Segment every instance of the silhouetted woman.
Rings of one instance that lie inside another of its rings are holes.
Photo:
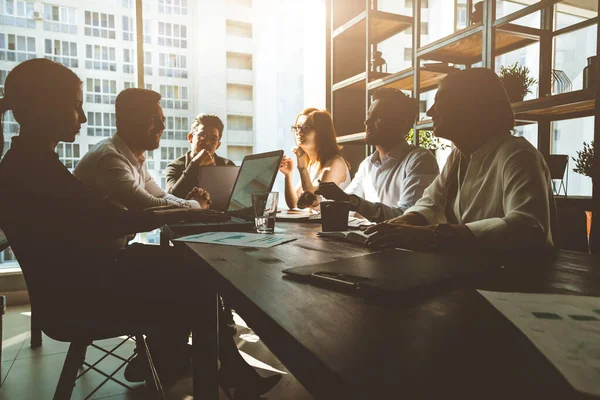
[[[52,326],[79,318],[94,322],[99,327],[110,325],[128,326],[146,333],[156,367],[163,382],[172,383],[184,374],[189,365],[189,350],[187,345],[191,315],[200,311],[196,293],[203,290],[202,277],[182,259],[179,248],[138,245],[119,250],[103,249],[99,244],[124,235],[152,230],[164,225],[202,216],[202,210],[161,210],[127,211],[115,206],[71,174],[58,158],[54,148],[61,142],[73,143],[85,119],[81,82],[75,73],[61,65],[45,59],[34,59],[18,65],[6,78],[4,97],[0,99],[0,114],[11,109],[20,127],[20,134],[12,139],[12,146],[0,163],[0,228],[4,231],[23,270],[42,329],[52,337]],[[257,397],[276,384],[280,376],[263,379],[242,359],[230,335],[225,334],[220,337],[221,368],[220,379],[225,386],[236,387],[240,396]],[[137,356],[127,367],[126,378],[140,382],[146,377],[144,365]]]
[[[336,141],[336,135],[331,115],[326,111],[313,108],[307,108],[298,115],[292,130],[295,136],[297,146],[293,150],[296,156],[297,167],[300,174],[301,182],[294,186],[292,179],[292,173],[295,165],[291,158],[284,156],[279,170],[285,175],[285,197],[287,205],[291,209],[298,207],[303,208],[318,205],[317,197],[313,193],[318,189],[319,181],[336,183],[342,190],[351,183],[351,178],[348,164],[341,154],[341,150]]]

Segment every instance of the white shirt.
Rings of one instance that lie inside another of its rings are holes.
[[[149,173],[145,164],[145,157],[136,158],[120,136],[116,134],[111,138],[105,139],[94,146],[80,161],[74,171],[74,175],[80,179],[99,188],[103,193],[107,194],[112,201],[130,210],[140,210],[152,207],[163,206],[174,206],[186,208],[201,208],[196,200],[183,200],[164,191],[153,179]]]
[[[400,216],[420,199],[424,191],[440,172],[436,159],[430,151],[413,145],[406,145],[401,143],[381,159],[378,152],[366,158],[360,165],[356,175],[349,186],[345,189],[346,193],[357,195],[360,199],[359,205],[356,211],[364,217],[377,222]]]
[[[318,187],[320,183],[324,174],[330,168],[324,168],[320,170],[316,169],[317,168],[312,168],[309,172],[309,177],[310,175],[311,182],[314,187]],[[348,166],[345,162],[346,176],[345,180],[338,185],[342,189],[346,188],[351,182],[351,174],[349,170]]]
[[[470,156],[465,171],[466,159],[456,148],[452,151],[442,172],[425,191],[423,197],[405,213],[413,212],[421,214],[430,224],[449,223],[465,224],[480,241],[485,248],[497,250],[551,250],[556,242],[554,235],[557,235],[556,225],[557,217],[551,185],[550,174],[543,157],[532,145],[523,138],[506,135],[490,141]],[[450,201],[449,214],[452,220],[448,221],[446,210],[446,201]],[[453,181],[457,195],[448,194]],[[457,181],[464,172],[464,178],[462,182]]]

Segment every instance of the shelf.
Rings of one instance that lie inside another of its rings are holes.
[[[536,121],[542,119],[567,119],[571,117],[576,117],[588,115],[593,116],[595,104],[594,93],[592,89],[587,89],[530,100],[511,104],[516,118],[520,121]]]
[[[391,37],[412,27],[412,17],[379,11],[371,11],[368,13],[364,11],[335,30],[333,33],[333,39],[342,39],[350,41],[359,41],[365,39],[366,29],[367,15],[369,15],[369,41],[372,43],[379,43]]]
[[[365,84],[367,73],[363,72],[359,74],[346,79],[337,83],[333,85],[332,90],[335,91],[343,89],[365,89]]]
[[[413,90],[414,87],[413,68],[409,68],[397,73],[384,75],[368,83],[367,87],[369,91],[384,87],[390,87],[405,90]],[[447,75],[447,73],[427,70],[428,69],[421,68],[420,73],[420,92],[425,92],[436,88]],[[376,74],[370,73],[371,77]]]
[[[482,60],[482,42],[483,32],[481,24],[477,24],[470,27],[460,30],[449,36],[422,47],[418,51],[418,57],[423,59],[467,65],[474,64]],[[537,42],[541,33],[541,30],[513,24],[506,24],[502,26],[495,28],[496,32],[495,39],[495,56],[501,55],[527,46]]]
[[[340,144],[356,142],[362,142],[365,140],[366,136],[366,132],[361,132],[359,133],[351,134],[337,137],[337,143]]]
[[[370,43],[379,43],[387,39],[412,27],[413,21],[412,17],[396,14],[379,11],[371,11],[369,15],[369,36],[368,38]]]

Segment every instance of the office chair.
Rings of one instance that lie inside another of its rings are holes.
[[[146,359],[148,363],[148,377],[146,381],[152,383],[149,388],[154,399],[165,400],[165,396],[144,337],[141,327],[122,323],[100,323],[83,315],[63,315],[57,310],[52,308],[52,296],[44,289],[44,280],[37,277],[38,266],[45,261],[23,251],[14,250],[16,254],[25,255],[24,257],[17,256],[26,282],[32,307],[35,312],[35,326],[40,329],[40,338],[42,331],[51,338],[58,341],[69,342],[70,344],[55,393],[54,400],[66,400],[70,399],[77,380],[92,369],[106,378],[85,399],[90,399],[109,379],[128,389],[133,388],[115,378],[116,373],[122,369],[135,355],[125,359],[114,352],[132,337],[135,337],[140,356]],[[108,374],[95,367],[108,356],[112,356],[122,361],[119,367],[113,372]],[[109,351],[101,347],[94,345],[94,341],[114,338],[124,336],[128,337]],[[85,363],[86,352],[89,346],[106,353],[94,364]],[[88,368],[77,375],[78,370],[84,366]]]
[[[565,196],[567,196],[568,176],[566,173],[568,165],[568,155],[556,154],[546,155],[545,159],[549,169],[551,177],[554,195],[561,195],[561,187],[563,191]],[[559,180],[558,188],[556,188],[554,180]]]

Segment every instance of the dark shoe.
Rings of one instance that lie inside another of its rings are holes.
[[[125,369],[124,374],[125,379],[129,382],[135,383],[136,382],[143,382],[150,373],[148,365],[145,359],[136,354],[133,359],[129,362]]]

